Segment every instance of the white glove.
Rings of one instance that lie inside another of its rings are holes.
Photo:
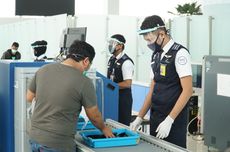
[[[130,129],[134,131],[136,131],[140,126],[143,120],[141,117],[136,117],[136,118],[130,125]]]
[[[175,121],[168,115],[165,119],[165,120],[161,122],[156,130],[156,132],[158,132],[156,136],[158,138],[162,139],[168,137],[169,133],[171,129],[172,123]]]

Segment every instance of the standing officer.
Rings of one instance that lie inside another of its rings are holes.
[[[181,45],[173,41],[170,37],[166,30],[165,25],[161,18],[158,16],[154,15],[145,18],[140,28],[139,34],[143,36],[148,43],[149,48],[153,51],[151,63],[152,73],[153,71],[153,77],[148,95],[146,97],[143,106],[139,112],[138,116],[131,125],[131,129],[135,130],[139,127],[142,122],[143,118],[150,108],[150,134],[157,137],[180,146],[186,148],[186,136],[187,114],[187,103],[192,94],[192,75],[190,59],[190,55],[187,49]]]
[[[123,51],[125,47],[124,45],[126,41],[123,35],[117,34],[116,34],[112,36],[111,37],[109,41],[109,52],[114,55],[112,55],[108,62],[108,66],[107,77],[118,84],[119,86],[119,111],[118,120],[119,122],[129,126],[131,121],[132,105],[133,100],[132,99],[131,88],[132,80],[134,72],[134,64],[131,58],[126,54]]]

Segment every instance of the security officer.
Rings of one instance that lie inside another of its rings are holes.
[[[186,136],[187,114],[187,103],[192,94],[192,75],[190,59],[190,55],[187,49],[181,45],[173,41],[170,37],[166,30],[165,25],[161,18],[158,16],[154,15],[145,18],[140,28],[139,34],[142,35],[147,42],[150,49],[153,50],[151,65],[153,76],[149,92],[145,99],[143,106],[139,112],[138,116],[131,125],[131,129],[135,130],[139,127],[142,122],[143,118],[150,108],[150,134],[159,138],[175,144],[180,146],[186,148]]]
[[[4,52],[1,58],[2,59],[13,60],[17,60],[21,59],[21,54],[18,50],[19,46],[19,43],[17,42],[13,42],[13,45],[12,43],[11,48]]]
[[[107,77],[118,84],[119,86],[119,109],[118,120],[119,122],[129,126],[131,121],[132,104],[133,100],[132,99],[131,88],[132,80],[134,72],[134,64],[131,58],[126,54],[123,51],[125,47],[124,45],[126,41],[123,35],[118,34],[114,34],[116,35],[111,36],[108,46],[109,52],[114,55],[112,55],[108,62],[108,66]]]
[[[47,56],[45,55],[47,47],[47,42],[44,40],[40,40],[42,41],[36,41],[30,45],[32,46],[34,52],[33,52],[35,57],[36,57],[35,61],[45,61],[47,58]]]

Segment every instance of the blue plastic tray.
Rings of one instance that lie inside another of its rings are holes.
[[[84,127],[85,122],[84,118],[81,116],[79,116],[78,122],[76,126],[76,130],[82,130],[83,125]],[[83,130],[97,129],[96,128],[90,121],[89,121],[88,120],[87,124]]]
[[[96,127],[89,121],[83,130],[97,129],[96,128]],[[78,122],[76,128],[76,130],[82,130],[83,125],[84,127],[85,122]]]
[[[103,136],[102,132],[98,130],[94,130],[82,132],[80,132],[80,134],[82,137],[85,143],[89,146],[95,148],[113,147],[122,146],[127,146],[136,145],[138,144],[140,139],[140,135],[132,131],[125,129],[113,129],[112,132],[117,136],[114,138],[107,138],[103,137]],[[97,138],[98,137],[100,138]]]

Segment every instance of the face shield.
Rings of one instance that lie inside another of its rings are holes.
[[[34,56],[39,57],[40,55],[45,54],[47,47],[46,45],[34,45],[33,47],[32,45]]]
[[[161,48],[161,46],[156,43],[158,39],[159,35],[160,34],[156,31],[160,28],[166,27],[164,26],[158,26],[156,27],[147,29],[141,30],[138,31],[138,34],[142,37],[143,35],[143,38],[147,43],[148,48],[152,50],[154,52],[156,52],[160,50]]]
[[[115,51],[116,46],[119,44],[123,44],[125,43],[121,42],[118,40],[114,38],[110,38],[108,41],[108,49],[111,54],[113,54]]]
[[[137,31],[139,35],[144,35],[150,32],[153,32],[159,29],[160,28],[165,28],[165,26],[161,26],[159,25],[153,28],[150,28],[142,30],[139,30]]]

